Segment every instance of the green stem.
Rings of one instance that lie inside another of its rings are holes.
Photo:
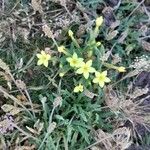
[[[25,90],[24,90],[27,96],[30,103],[31,108],[33,116],[34,116],[35,119],[36,117],[34,111],[34,109],[32,101],[30,96],[26,88]]]
[[[38,149],[39,150],[41,149],[44,143],[47,139],[51,132],[48,131],[48,129],[47,130],[47,132],[43,140]],[[52,117],[54,113],[55,107],[53,107],[52,111],[49,118],[49,124],[48,128],[49,128],[50,125],[52,121]]]
[[[71,38],[73,42],[77,48],[81,48],[80,47],[76,39],[72,36],[71,37]]]
[[[58,47],[58,45],[54,37],[51,37],[56,47]]]

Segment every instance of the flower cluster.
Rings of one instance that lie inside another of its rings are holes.
[[[79,53],[79,49],[81,48],[77,41],[75,37],[75,35],[72,30],[70,30],[68,31],[68,35],[71,39],[74,45],[77,49],[69,50],[63,45],[59,46],[53,37],[52,39],[54,42],[60,55],[61,57],[62,55],[63,60],[69,64],[70,68],[69,70],[71,70],[73,69],[75,74],[83,75],[82,82],[78,81],[80,82],[75,86],[74,91],[75,93],[79,92],[83,92],[84,88],[85,88],[83,83],[85,79],[86,81],[87,79],[90,83],[92,82],[102,88],[106,85],[104,84],[111,82],[110,78],[107,76],[108,72],[107,70],[109,69],[113,69],[118,71],[119,72],[126,72],[126,71],[125,67],[121,66],[119,67],[112,64],[107,63],[102,61],[100,62],[96,62],[96,60],[92,58],[95,54],[94,55],[94,50],[99,48],[104,45],[99,41],[96,41],[96,37],[98,36],[100,27],[102,26],[103,22],[103,17],[101,16],[97,18],[95,22],[95,28],[90,33],[90,37],[86,47],[87,47],[87,55],[84,54],[85,57],[83,57],[83,54],[82,52]],[[37,54],[38,59],[37,65],[42,65],[42,64],[46,67],[48,67],[48,63],[50,59],[51,61],[51,55],[45,52],[46,51],[41,51],[41,53],[39,54]],[[62,78],[67,72],[67,70],[63,70],[63,63],[60,63],[60,69],[63,71],[59,72],[59,76]],[[100,63],[100,68],[97,67],[96,63]],[[103,68],[108,68],[104,70],[103,69]]]
[[[42,64],[46,67],[48,67],[48,62],[51,58],[51,55],[47,54],[46,53],[45,51],[41,51],[41,54],[37,54],[38,59],[39,59],[37,63],[37,65],[42,65]]]
[[[98,83],[101,88],[103,88],[106,82],[107,83],[111,81],[107,76],[107,71],[100,72],[96,71],[97,70],[93,67],[92,66],[92,60],[89,60],[85,63],[83,60],[83,58],[79,58],[75,52],[72,57],[67,58],[67,60],[69,63],[71,67],[77,68],[76,74],[77,73],[78,74],[83,74],[84,78],[87,79],[89,78],[90,73],[95,73],[95,78],[93,79],[93,83]],[[80,83],[80,85],[75,87],[74,92],[81,92],[83,91],[83,87]]]

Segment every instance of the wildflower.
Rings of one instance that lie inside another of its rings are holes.
[[[66,59],[70,64],[71,67],[80,67],[81,63],[83,62],[83,58],[78,58],[77,54],[75,53],[74,52],[73,56]]]
[[[83,85],[80,84],[74,88],[74,92],[76,93],[81,92],[83,92]]]
[[[73,34],[72,30],[70,30],[69,29],[68,34],[71,38],[73,35]]]
[[[48,62],[51,58],[51,56],[50,55],[45,53],[45,51],[41,51],[41,54],[37,54],[37,56],[39,60],[38,59],[37,65],[42,65],[42,64],[46,67],[48,67]]]
[[[96,27],[98,28],[102,25],[103,21],[103,17],[101,16],[97,18],[96,21]]]
[[[80,66],[81,66],[77,71],[76,73],[80,74],[84,74],[82,75],[86,78],[84,79],[88,79],[89,75],[89,73],[91,73],[95,72],[95,70],[92,66],[91,68],[92,64],[92,60],[87,61],[86,63],[82,62]]]
[[[65,51],[65,47],[63,45],[58,47],[58,52],[63,53],[67,52]]]
[[[107,71],[103,71],[102,73],[98,72],[95,72],[95,76],[96,76],[93,80],[94,83],[98,83],[101,88],[103,88],[106,81],[106,83],[107,83],[111,81],[107,76]]]
[[[119,67],[116,69],[120,72],[126,72],[126,71],[125,67],[121,67],[123,66]]]

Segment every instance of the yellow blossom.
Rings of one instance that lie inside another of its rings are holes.
[[[97,18],[96,21],[96,27],[98,27],[98,28],[102,25],[103,21],[103,17],[101,16]]]
[[[107,83],[111,81],[107,76],[107,71],[103,71],[102,73],[98,72],[95,72],[95,78],[93,80],[94,83],[98,83],[101,88],[103,88],[105,83]]]
[[[125,67],[121,67],[123,66],[119,67],[116,69],[120,72],[126,72],[126,71]]]
[[[37,54],[36,56],[37,56],[39,60],[38,59],[37,65],[42,65],[42,64],[46,67],[48,67],[48,62],[51,58],[51,57],[48,53],[47,55],[45,51],[41,51],[41,54]]]
[[[89,73],[91,73],[95,72],[95,68],[91,67],[92,65],[92,60],[87,61],[86,63],[82,62],[79,69],[78,69],[76,73],[80,74],[84,74],[82,75],[86,78],[84,79],[88,79],[89,75]]]
[[[65,50],[65,46],[61,45],[63,46],[59,46],[58,48],[58,52],[63,53],[67,52]]]
[[[73,35],[73,34],[72,30],[70,30],[69,29],[68,34],[71,38]]]
[[[72,57],[68,57],[66,60],[69,62],[71,67],[80,67],[81,63],[82,65],[83,59],[84,58],[78,58],[77,54],[75,52]]]
[[[74,88],[74,92],[76,93],[81,92],[83,92],[83,85],[80,84]]]

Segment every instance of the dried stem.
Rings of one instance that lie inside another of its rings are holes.
[[[33,104],[30,96],[26,88],[25,90],[24,90],[27,96],[31,106],[33,115],[35,119],[35,116]]]
[[[4,96],[8,97],[12,100],[19,105],[25,110],[29,113],[30,116],[32,116],[32,115],[28,109],[22,104],[21,103],[17,98],[12,95],[11,95],[7,92],[6,91],[1,85],[0,88],[0,92],[4,94]]]
[[[131,17],[134,12],[143,4],[145,0],[142,0],[137,6],[128,16],[128,18]]]
[[[38,139],[29,134],[19,127],[14,123],[11,122],[12,126],[17,129],[22,133],[27,136],[27,137],[32,138],[37,141],[40,141]]]

